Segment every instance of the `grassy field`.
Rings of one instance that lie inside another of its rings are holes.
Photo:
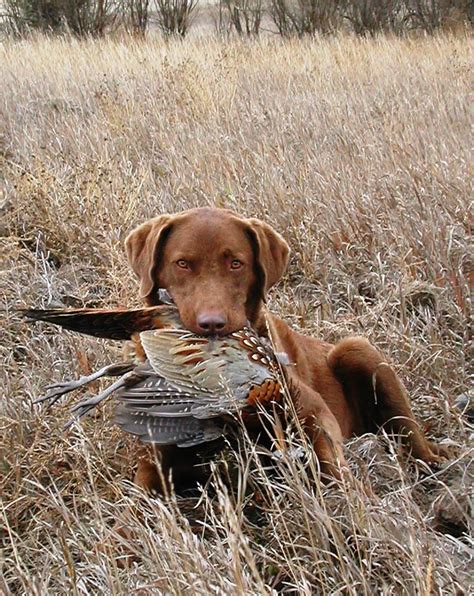
[[[470,197],[468,92],[472,85],[472,64],[468,37],[407,40],[334,38],[321,41],[265,41],[250,43],[205,39],[180,42],[34,40],[4,44],[0,49],[0,119],[2,300],[1,475],[3,559],[0,592],[19,594],[427,594],[468,594],[473,552],[470,540],[472,473],[471,426],[452,404],[469,390],[467,353],[470,307],[469,201]],[[409,388],[415,412],[429,435],[453,447],[453,459],[436,471],[399,456],[398,448],[383,435],[362,437],[347,443],[347,456],[356,475],[371,483],[380,499],[370,502],[349,487],[311,483],[312,455],[306,467],[284,459],[267,472],[249,445],[238,454],[226,453],[200,500],[195,494],[172,497],[168,503],[142,495],[132,484],[135,443],[109,424],[111,404],[70,432],[62,433],[70,400],[48,411],[32,404],[46,383],[75,375],[119,357],[121,347],[23,323],[14,310],[22,306],[137,305],[137,284],[126,264],[122,239],[132,227],[154,215],[199,205],[216,205],[265,219],[285,235],[293,250],[288,275],[273,293],[271,307],[297,328],[333,341],[352,333],[364,334],[390,357]],[[114,522],[128,525],[137,560],[124,570]]]

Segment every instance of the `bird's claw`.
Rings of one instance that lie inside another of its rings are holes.
[[[78,403],[71,408],[71,412],[77,412],[83,408],[85,407],[92,408],[99,404],[102,401],[107,397],[105,395],[105,397],[101,394],[98,395],[84,400],[83,400]]]
[[[55,404],[60,398],[63,394],[61,393],[47,393],[47,394],[33,401],[33,404],[36,405],[51,400],[48,404],[48,408]]]
[[[34,405],[50,401],[48,405],[49,407],[53,405],[64,395],[82,386],[76,381],[71,381],[67,382],[65,381],[48,385],[44,388],[47,390],[47,394],[32,402]]]
[[[82,417],[99,404],[105,400],[113,393],[124,385],[127,379],[131,375],[130,371],[124,375],[100,393],[82,400],[71,408],[71,412],[75,413],[75,418],[71,421],[71,425],[76,420]]]
[[[69,381],[63,381],[51,384],[45,387],[48,390],[54,389],[58,390],[62,390],[64,393],[72,391],[80,387],[85,384],[83,378]]]
[[[61,381],[63,382],[58,382],[47,385],[45,388],[47,390],[62,388],[68,385],[69,383],[70,382]]]
[[[49,392],[45,395],[32,403],[37,404],[50,400],[54,400],[50,402],[49,406],[53,405],[60,397],[68,393],[93,382],[106,375],[114,376],[118,376],[131,371],[134,367],[132,362],[125,362],[123,363],[107,365],[89,375],[80,377],[79,379],[68,381],[62,381],[50,384],[44,388]]]

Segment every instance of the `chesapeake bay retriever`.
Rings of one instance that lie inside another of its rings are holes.
[[[289,254],[289,245],[271,226],[261,220],[243,218],[228,210],[213,208],[195,208],[176,214],[164,214],[148,221],[131,232],[125,241],[129,261],[140,282],[140,295],[149,306],[157,304],[157,289],[166,288],[176,303],[185,327],[196,333],[206,335],[226,335],[249,324],[263,336],[269,327],[278,351],[285,352],[294,365],[286,368],[297,414],[312,443],[322,469],[327,474],[338,477],[345,466],[342,444],[348,437],[374,431],[380,426],[400,434],[414,456],[427,462],[436,462],[447,455],[443,448],[426,439],[413,415],[405,388],[382,354],[362,337],[349,337],[334,345],[295,332],[281,318],[267,314],[268,328],[265,321],[264,306],[268,290],[279,281],[287,266]],[[165,475],[172,468],[175,484],[192,476],[194,460],[191,449],[165,448],[159,450]],[[147,489],[161,489],[160,476],[152,460],[141,457],[135,481]]]

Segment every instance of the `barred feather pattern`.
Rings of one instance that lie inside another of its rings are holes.
[[[276,373],[277,362],[271,349],[250,329],[246,328],[222,338],[210,339],[194,335],[181,329],[164,329],[141,332],[140,339],[147,357],[147,363],[136,369],[135,376],[116,396],[121,405],[116,413],[116,422],[126,431],[140,436],[142,440],[159,444],[174,444],[185,447],[213,440],[224,433],[226,420],[240,411],[256,409],[257,404],[263,405],[280,399],[280,387]]]

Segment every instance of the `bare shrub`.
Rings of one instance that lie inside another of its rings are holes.
[[[399,0],[347,0],[344,12],[345,18],[349,20],[355,33],[362,35],[373,35],[383,32],[399,32],[403,26],[404,10],[403,3]]]
[[[63,0],[4,0],[4,19],[9,32],[19,35],[23,35],[31,30],[38,29],[44,32],[50,32],[58,30],[62,26],[63,20],[63,15],[62,10]]]
[[[159,26],[165,35],[176,35],[185,37],[191,24],[199,0],[155,0],[155,5],[157,13],[156,17]]]
[[[296,35],[300,37],[307,34],[312,35],[318,33],[327,34],[334,31],[340,21],[340,12],[341,0],[335,0],[331,2],[326,0],[270,0],[270,14],[280,34],[285,37]]]
[[[5,0],[8,30],[19,35],[23,35],[32,30],[40,30],[44,32],[50,32],[69,31],[78,36],[100,36],[115,23],[117,15],[117,0]]]
[[[262,0],[220,0],[218,8],[218,31],[221,33],[227,33],[234,31],[241,36],[255,36],[259,35],[264,10]]]
[[[104,34],[106,30],[112,28],[115,23],[117,16],[115,0],[74,0],[72,1],[64,0],[64,14],[67,26],[73,33],[79,36],[100,36]]]
[[[123,10],[123,20],[126,28],[131,34],[141,36],[145,34],[149,23],[150,11],[150,0],[128,0],[124,3]]]
[[[455,22],[472,21],[474,16],[474,3],[470,0],[405,0],[405,4],[407,12],[406,21],[410,23],[413,27],[419,27],[430,33],[431,33],[444,26],[449,26]]]

